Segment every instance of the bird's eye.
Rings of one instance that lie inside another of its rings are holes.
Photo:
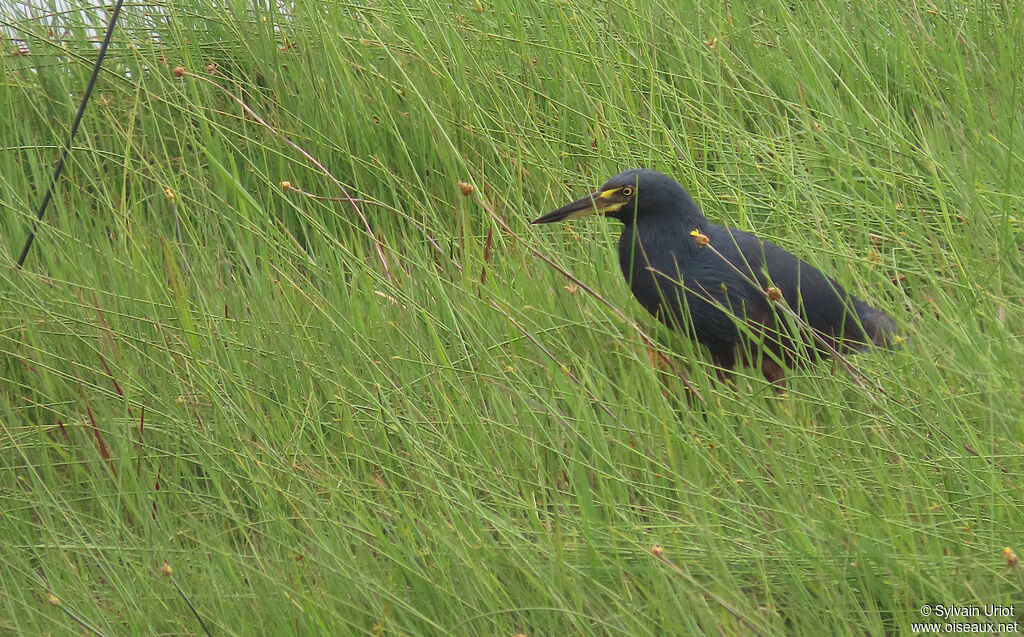
[[[634,191],[632,187],[628,186],[627,186],[621,189],[621,191],[622,195],[628,197],[632,195]]]

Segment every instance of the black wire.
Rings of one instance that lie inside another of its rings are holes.
[[[99,74],[106,53],[124,0],[117,0],[109,24],[90,78],[81,101],[68,138],[47,189],[38,209],[29,235],[17,261],[17,267],[21,268],[34,241],[39,225],[52,198],[58,180],[63,169],[73,141],[82,120],[86,106],[89,100]]]

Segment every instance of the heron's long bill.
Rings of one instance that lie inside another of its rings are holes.
[[[619,193],[620,188],[592,193],[544,215],[531,222],[533,224],[544,224],[573,219],[595,214],[606,214],[616,211],[623,206],[626,200]]]

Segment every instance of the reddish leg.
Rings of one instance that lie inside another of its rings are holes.
[[[713,362],[716,367],[716,375],[720,382],[735,386],[735,380],[732,373],[736,360],[736,352],[734,346],[725,346],[718,348],[709,348]]]
[[[780,394],[786,393],[785,368],[769,356],[763,353],[761,361],[761,370],[766,379],[773,384],[776,392]]]

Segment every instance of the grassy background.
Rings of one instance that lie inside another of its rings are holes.
[[[57,195],[24,270],[13,267],[94,59],[97,4],[6,24],[0,70],[0,634],[64,634],[81,622],[100,634],[203,634],[176,584],[215,634],[511,635],[904,634],[924,603],[1022,604],[1022,574],[1008,566],[1001,549],[1022,546],[1024,143],[1024,8],[1018,3],[835,3],[815,8],[770,0],[718,4],[547,2],[371,3],[297,1],[287,12],[177,0],[156,6],[128,5]],[[902,350],[856,357],[851,362],[879,386],[863,390],[839,367],[826,364],[793,373],[789,396],[780,398],[750,369],[734,389],[710,382],[706,353],[656,325],[629,296],[614,255],[618,227],[598,220],[534,229],[527,221],[638,164],[676,176],[714,220],[757,232],[837,277],[857,294],[892,313],[913,336]],[[703,395],[688,401],[678,376],[652,359],[634,326],[537,257],[527,245],[569,271],[649,332]],[[245,111],[229,93],[324,166],[344,189]]]

